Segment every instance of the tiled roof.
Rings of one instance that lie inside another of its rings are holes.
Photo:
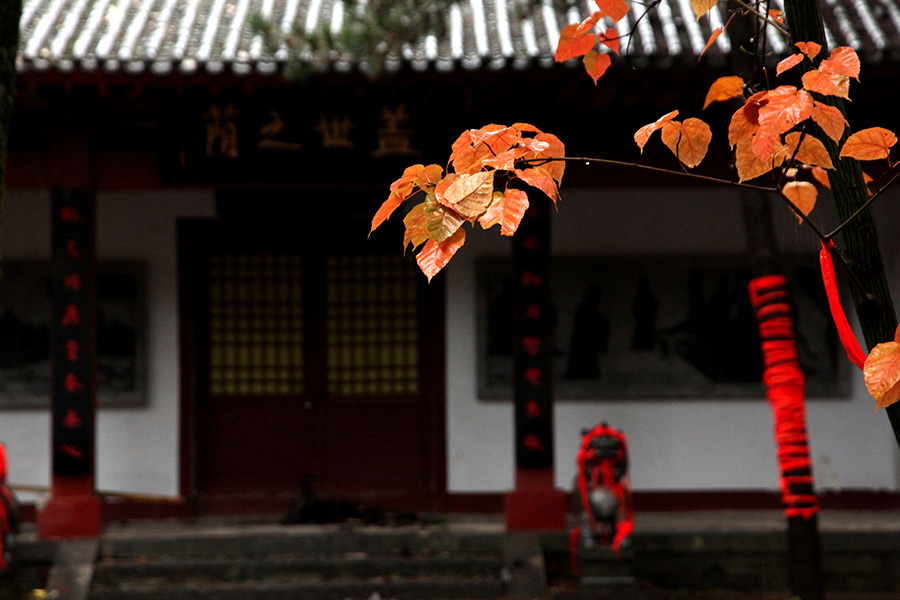
[[[344,6],[342,0],[24,0],[18,72],[39,71],[174,74],[269,74],[277,72],[287,55],[284,49],[271,54],[249,25],[253,14],[260,14],[287,31],[295,21],[310,31],[321,23],[340,28]],[[387,65],[393,69],[406,65],[415,70],[494,69],[506,67],[550,66],[561,27],[585,18],[596,6],[593,0],[580,0],[567,11],[555,11],[548,0],[544,9],[525,19],[516,13],[516,0],[462,0],[448,12],[449,32],[442,40],[431,35]],[[682,61],[695,63],[713,29],[726,21],[725,1],[697,23],[688,0],[664,0],[648,19],[636,20],[640,5],[634,4],[631,13],[616,26],[620,34],[636,29],[631,42],[622,44],[622,52],[639,65],[649,61]],[[897,58],[900,47],[900,8],[895,0],[822,0],[830,45],[848,45],[857,49],[866,61]],[[703,60],[717,61],[733,47],[727,30],[715,43]],[[352,70],[353,64],[337,59],[325,63],[338,72]],[[784,42],[776,35],[768,36],[778,54],[787,51]],[[780,9],[783,0],[771,0]]]

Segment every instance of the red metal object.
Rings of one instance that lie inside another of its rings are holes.
[[[628,471],[628,448],[627,439],[623,433],[604,422],[583,433],[581,446],[577,455],[577,472],[576,489],[584,519],[572,529],[570,540],[570,553],[573,574],[577,571],[577,556],[579,540],[586,535],[589,543],[599,542],[618,552],[633,532],[634,506]]]
[[[0,443],[0,572],[8,568],[11,555],[11,548],[13,540],[18,528],[18,515],[16,499],[7,484],[8,470],[7,454],[4,445]]]

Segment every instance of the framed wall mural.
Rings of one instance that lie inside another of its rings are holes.
[[[24,262],[4,264],[0,292],[0,408],[42,408],[50,405],[50,277],[48,264]],[[98,268],[97,296],[98,376],[98,405],[102,407],[143,405],[146,401],[144,391],[145,279],[143,266],[138,264],[101,264]]]
[[[554,386],[556,398],[757,398],[766,395],[761,382],[762,365],[757,326],[745,287],[751,277],[748,257],[686,257],[561,257],[552,259],[551,281],[554,330]],[[848,372],[830,316],[815,256],[785,258],[784,263],[792,299],[801,365],[807,380],[807,394],[819,397],[846,397],[849,393]],[[511,260],[485,257],[478,262],[478,391],[481,399],[511,399],[512,363]]]

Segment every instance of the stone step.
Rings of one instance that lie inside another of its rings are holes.
[[[444,577],[494,579],[499,578],[504,565],[502,556],[451,556],[395,558],[391,557],[371,557],[359,554],[350,554],[340,557],[325,557],[290,555],[277,555],[261,557],[174,557],[123,559],[104,558],[96,563],[93,579],[96,585],[113,585],[123,581],[155,580],[182,581],[201,579],[216,581],[238,581],[277,578],[314,578],[324,580],[344,578],[385,578]]]
[[[368,528],[290,527],[248,531],[224,531],[108,536],[101,541],[90,594],[90,600],[270,599],[287,598],[307,600],[370,600],[494,599],[503,597],[507,586],[503,553],[504,535],[495,532]]]
[[[205,532],[201,534],[183,535],[174,534],[145,536],[140,535],[113,537],[107,536],[100,542],[99,557],[185,556],[243,556],[285,554],[342,555],[359,551],[368,555],[434,555],[450,553],[457,554],[501,554],[503,546],[503,535],[494,532],[431,530],[412,528],[389,530],[378,528],[345,529],[322,527],[303,529],[287,527],[278,529],[248,532]]]
[[[494,600],[504,597],[504,585],[498,580],[479,581],[451,579],[423,579],[402,581],[344,580],[326,581],[250,581],[225,583],[221,582],[194,581],[175,585],[162,582],[149,586],[145,580],[136,584],[125,582],[115,588],[99,587],[91,590],[89,600],[207,600],[370,600],[377,598],[384,600],[453,600],[457,599],[478,600]]]

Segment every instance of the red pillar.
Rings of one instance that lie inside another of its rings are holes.
[[[515,490],[507,494],[505,501],[507,529],[564,529],[566,525],[567,495],[555,489],[553,461],[553,368],[552,303],[550,297],[550,200],[544,194],[530,193],[530,205],[513,240],[515,291],[513,303],[514,341],[514,380],[516,467]]]
[[[52,412],[51,438],[52,480],[51,497],[37,517],[38,534],[42,537],[89,537],[98,535],[102,527],[102,508],[100,500],[94,493],[96,389],[96,319],[95,202],[93,190],[54,190],[52,202],[53,255],[51,269],[52,304],[51,375]]]

